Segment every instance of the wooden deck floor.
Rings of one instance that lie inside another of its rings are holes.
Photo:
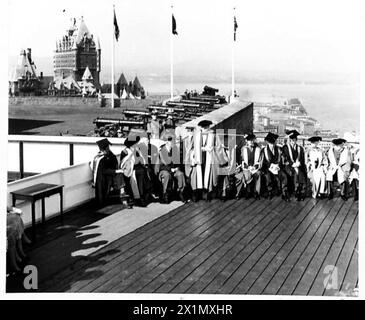
[[[340,199],[314,201],[310,199],[300,202],[294,201],[287,203],[278,198],[271,200],[231,200],[223,203],[219,201],[191,203],[181,206],[108,244],[88,255],[70,258],[61,269],[40,279],[39,292],[112,292],[135,293],[190,293],[312,295],[353,295],[358,281],[358,204],[351,200],[344,202]],[[48,233],[36,249],[38,250],[52,242],[52,249],[50,263],[58,265],[57,255],[66,258],[62,250],[65,239]],[[78,218],[79,223],[72,232],[73,237],[79,228],[87,228],[86,219],[80,214]],[[8,291],[17,291],[14,279],[8,281]],[[85,239],[80,239],[75,245],[75,252]],[[94,213],[91,219],[98,220]],[[37,261],[29,262],[37,266]],[[65,254],[72,256],[70,250]]]

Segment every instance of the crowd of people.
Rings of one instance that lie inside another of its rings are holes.
[[[216,133],[210,120],[203,120],[194,128],[187,128],[187,135],[179,142],[173,131],[165,132],[158,138],[159,143],[150,143],[150,136],[125,139],[123,148],[118,159],[109,148],[111,144],[107,138],[97,141],[99,151],[91,163],[97,205],[104,206],[112,192],[130,206],[134,205],[145,206],[152,201],[159,201],[164,204],[177,199],[183,202],[205,200],[209,201],[214,198],[225,200],[235,198],[252,198],[259,199],[263,197],[270,199],[279,195],[285,202],[295,198],[298,202],[310,196],[316,199],[333,198],[339,186],[341,199],[346,201],[351,194],[357,202],[359,191],[359,148],[351,147],[343,138],[334,139],[330,148],[326,151],[320,147],[321,137],[315,136],[308,139],[310,146],[306,148],[298,144],[299,133],[295,130],[287,131],[287,141],[282,147],[277,144],[278,135],[271,133],[266,134],[264,146],[258,144],[255,134],[249,133],[244,136],[244,143],[242,147],[235,144],[235,139],[228,139]]]

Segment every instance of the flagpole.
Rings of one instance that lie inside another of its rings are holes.
[[[232,79],[231,89],[232,91],[231,96],[232,98],[230,99],[234,100],[234,96],[235,80],[235,74],[234,70],[235,60],[235,30],[234,31],[234,36],[232,40]],[[235,19],[235,6],[233,9],[233,20],[234,18]],[[235,20],[234,21],[234,25],[235,24]],[[235,28],[235,26],[233,27]]]
[[[114,39],[115,35],[114,28],[114,18],[115,10],[115,6],[113,3],[113,14],[112,19],[113,23],[112,24],[112,45],[111,68],[111,107],[113,110],[114,106],[114,44]]]
[[[170,98],[172,101],[173,97],[173,34],[171,30],[170,31]],[[173,6],[171,6],[171,18],[173,15]]]

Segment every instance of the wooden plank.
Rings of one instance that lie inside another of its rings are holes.
[[[274,207],[280,205],[279,201],[270,202],[264,199],[255,209],[247,213],[247,215],[250,219],[248,223],[241,227],[231,240],[216,250],[214,250],[214,244],[211,249],[207,254],[207,259],[204,255],[202,260],[198,258],[196,266],[195,263],[190,270],[181,270],[181,275],[179,274],[176,280],[160,288],[157,292],[165,292],[182,293],[191,288],[191,292],[198,293],[202,287],[202,283],[206,283],[211,280],[213,275],[212,271],[212,267],[222,262],[226,261],[226,254],[236,249],[239,243],[251,230],[267,220],[267,214],[266,207],[270,204]],[[192,288],[196,283],[199,286]],[[252,215],[254,219],[251,219]]]
[[[41,289],[47,291],[64,291],[68,289],[70,283],[82,278],[85,272],[85,269],[89,267],[95,267],[103,257],[103,263],[113,258],[116,254],[120,253],[119,250],[113,254],[109,254],[118,249],[119,246],[126,244],[134,245],[137,239],[141,241],[140,236],[145,234],[146,236],[150,229],[158,233],[160,229],[168,226],[167,220],[179,217],[176,222],[180,221],[180,218],[184,219],[184,216],[179,216],[179,214],[185,210],[188,211],[192,211],[193,205],[188,204],[183,206],[179,207],[151,222],[118,240],[109,244],[108,246],[103,248],[84,259],[80,259],[57,274],[47,279],[39,285]]]
[[[302,230],[303,234],[310,224],[317,215],[323,205],[321,202],[316,205],[314,200],[307,200],[307,204],[305,208],[299,212],[292,212],[293,214],[289,216],[287,220],[283,221],[283,225],[281,227],[281,233],[277,239],[271,243],[264,253],[260,256],[256,258],[256,253],[250,257],[251,265],[245,275],[234,289],[232,293],[247,293],[250,289],[252,285],[260,276],[267,266],[277,255],[283,248],[289,244],[293,243],[294,235],[297,230]]]
[[[211,217],[197,226],[194,222],[175,230],[173,238],[169,241],[162,242],[160,246],[151,251],[151,248],[147,248],[147,254],[140,254],[137,261],[135,261],[131,268],[122,273],[117,272],[116,277],[114,277],[97,289],[98,292],[134,292],[132,291],[124,291],[127,287],[135,282],[140,281],[148,272],[151,276],[160,270],[157,268],[161,263],[165,266],[164,269],[171,265],[175,260],[177,260],[193,247],[220,228],[222,219],[225,221],[230,218],[231,214],[226,215],[222,217],[221,212],[229,207],[237,207],[239,201],[227,201],[224,206],[225,209],[216,206],[211,210]]]
[[[252,199],[248,201],[244,201],[240,200],[238,205],[230,208],[221,213],[221,219],[218,230],[212,233],[200,242],[175,262],[169,267],[165,269],[165,263],[156,267],[153,271],[154,272],[146,274],[138,283],[133,283],[128,289],[129,291],[136,292],[156,292],[157,287],[158,288],[169,280],[178,278],[175,275],[182,269],[184,270],[193,268],[193,264],[200,258],[207,255],[211,250],[212,246],[216,248],[222,245],[241,227],[249,222],[251,217],[245,213],[254,211],[258,204]],[[169,256],[167,260],[171,260]]]
[[[323,238],[315,246],[311,245],[311,250],[308,250],[305,254],[307,258],[310,257],[310,259],[306,269],[292,294],[301,295],[308,295],[310,289],[316,276],[320,272],[324,271],[320,269],[330,247],[337,235],[340,229],[345,221],[351,206],[351,202],[346,202],[341,208],[339,212],[331,225],[329,229],[322,233],[318,233],[318,236]],[[279,293],[288,294],[284,291],[279,291]]]
[[[344,294],[349,295],[354,294],[354,289],[359,287],[358,286],[358,269],[359,271],[358,264],[358,240],[353,251],[350,262],[345,277],[341,286],[341,288],[340,292]]]
[[[300,275],[295,275],[291,272],[297,262],[301,257],[303,252],[307,247],[309,243],[315,236],[316,231],[321,227],[326,228],[332,221],[337,213],[339,209],[342,204],[337,198],[333,201],[325,201],[330,205],[330,209],[324,211],[324,217],[320,217],[318,222],[311,225],[309,232],[305,233],[301,239],[297,243],[288,256],[285,257],[283,261],[280,261],[278,266],[275,262],[273,269],[270,265],[267,270],[271,272],[268,274],[265,270],[265,276],[261,275],[260,283],[262,279],[264,281],[259,285],[263,288],[261,293],[268,294],[276,294],[280,288],[284,283],[290,274],[294,277],[288,281],[290,284],[296,281],[296,279],[299,279]],[[264,282],[265,286],[261,286]]]
[[[338,289],[333,288],[325,288],[323,295],[327,296],[342,295],[340,290],[342,286],[347,271],[349,267],[352,256],[358,240],[358,216],[354,222],[348,236],[345,244],[342,249],[337,261],[335,265],[338,269],[337,275],[337,279]],[[357,272],[358,275],[358,269]]]
[[[220,283],[215,280],[203,291],[207,293],[231,293],[249,269],[252,261],[249,257],[255,256],[253,260],[258,257],[260,257],[263,253],[260,249],[260,247],[264,249],[273,242],[280,236],[282,223],[288,220],[289,216],[293,214],[293,209],[297,212],[301,212],[306,206],[308,202],[292,203],[284,203],[284,207],[283,210],[278,212],[275,216],[272,223],[263,227],[249,246],[245,246],[230,264],[222,273],[227,272],[227,270],[233,270],[225,281]]]
[[[141,262],[143,256],[145,264],[147,262],[163,252],[162,248],[172,246],[186,237],[192,232],[199,232],[209,220],[217,216],[219,209],[217,205],[217,201],[213,201],[210,205],[201,207],[195,218],[191,216],[191,212],[184,212],[184,221],[177,225],[173,223],[171,225],[160,232],[149,234],[146,241],[139,241],[139,245],[135,246],[132,251],[120,246],[120,250],[126,253],[115,258],[100,268],[103,273],[101,277],[80,288],[78,286],[71,289],[85,292],[96,290],[108,290],[116,284],[120,283],[120,278],[128,277],[131,269],[134,272],[137,268],[136,263]],[[229,206],[232,204],[227,202],[222,207]]]
[[[122,259],[130,261],[134,257],[145,249],[148,245],[150,243],[158,244],[160,240],[163,231],[167,231],[173,233],[175,228],[186,223],[191,219],[195,217],[198,217],[201,212],[207,212],[207,208],[201,205],[194,204],[193,207],[186,208],[177,215],[171,216],[171,220],[167,219],[162,223],[151,228],[150,229],[147,225],[146,228],[142,227],[137,231],[123,237],[112,243],[108,248],[108,250],[113,249],[116,253],[103,257],[101,264],[99,258],[92,255],[92,258],[96,258],[96,264],[92,266],[88,265],[80,271],[86,276],[83,277],[74,277],[72,282],[68,284],[67,290],[73,291],[77,291],[84,287],[89,285],[93,288],[99,284],[103,283],[105,279],[97,279],[100,277],[91,277],[87,276],[90,269],[94,272],[98,272],[106,276],[112,270],[115,263],[114,260]],[[208,208],[214,204],[209,204]],[[195,207],[195,210],[190,209]]]
[[[230,227],[226,233],[221,236],[214,235],[208,246],[205,242],[203,246],[201,245],[191,251],[171,267],[138,291],[139,292],[168,292],[172,289],[189,274],[190,274],[194,271],[198,270],[199,266],[206,261],[206,259],[212,256],[212,254],[224,247],[229,243],[235,243],[235,238],[239,230],[250,224],[253,219],[257,219],[257,215],[264,206],[261,202],[256,201],[252,202],[250,206],[243,206],[236,209],[240,211],[238,216],[229,221]],[[197,279],[200,276],[196,276]]]
[[[330,273],[336,277],[336,281],[338,284],[338,277],[340,273],[344,275],[347,268],[347,264],[344,268],[340,268],[338,260],[348,238],[350,234],[351,229],[354,229],[354,233],[356,234],[357,228],[352,227],[356,225],[357,217],[357,204],[353,203],[349,210],[344,222],[337,234],[335,240],[331,244],[327,253],[326,257],[322,263],[320,267],[316,277],[308,293],[310,295],[323,295],[328,285],[333,285],[332,281],[326,281],[326,278],[329,279],[329,268],[325,274],[324,272],[325,268],[328,268],[328,266],[332,266],[336,267],[336,274]],[[352,238],[356,240],[356,236]],[[353,243],[355,244],[354,240]]]

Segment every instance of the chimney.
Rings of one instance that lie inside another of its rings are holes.
[[[31,53],[31,48],[27,48],[27,57],[29,61],[30,64],[32,64]]]

